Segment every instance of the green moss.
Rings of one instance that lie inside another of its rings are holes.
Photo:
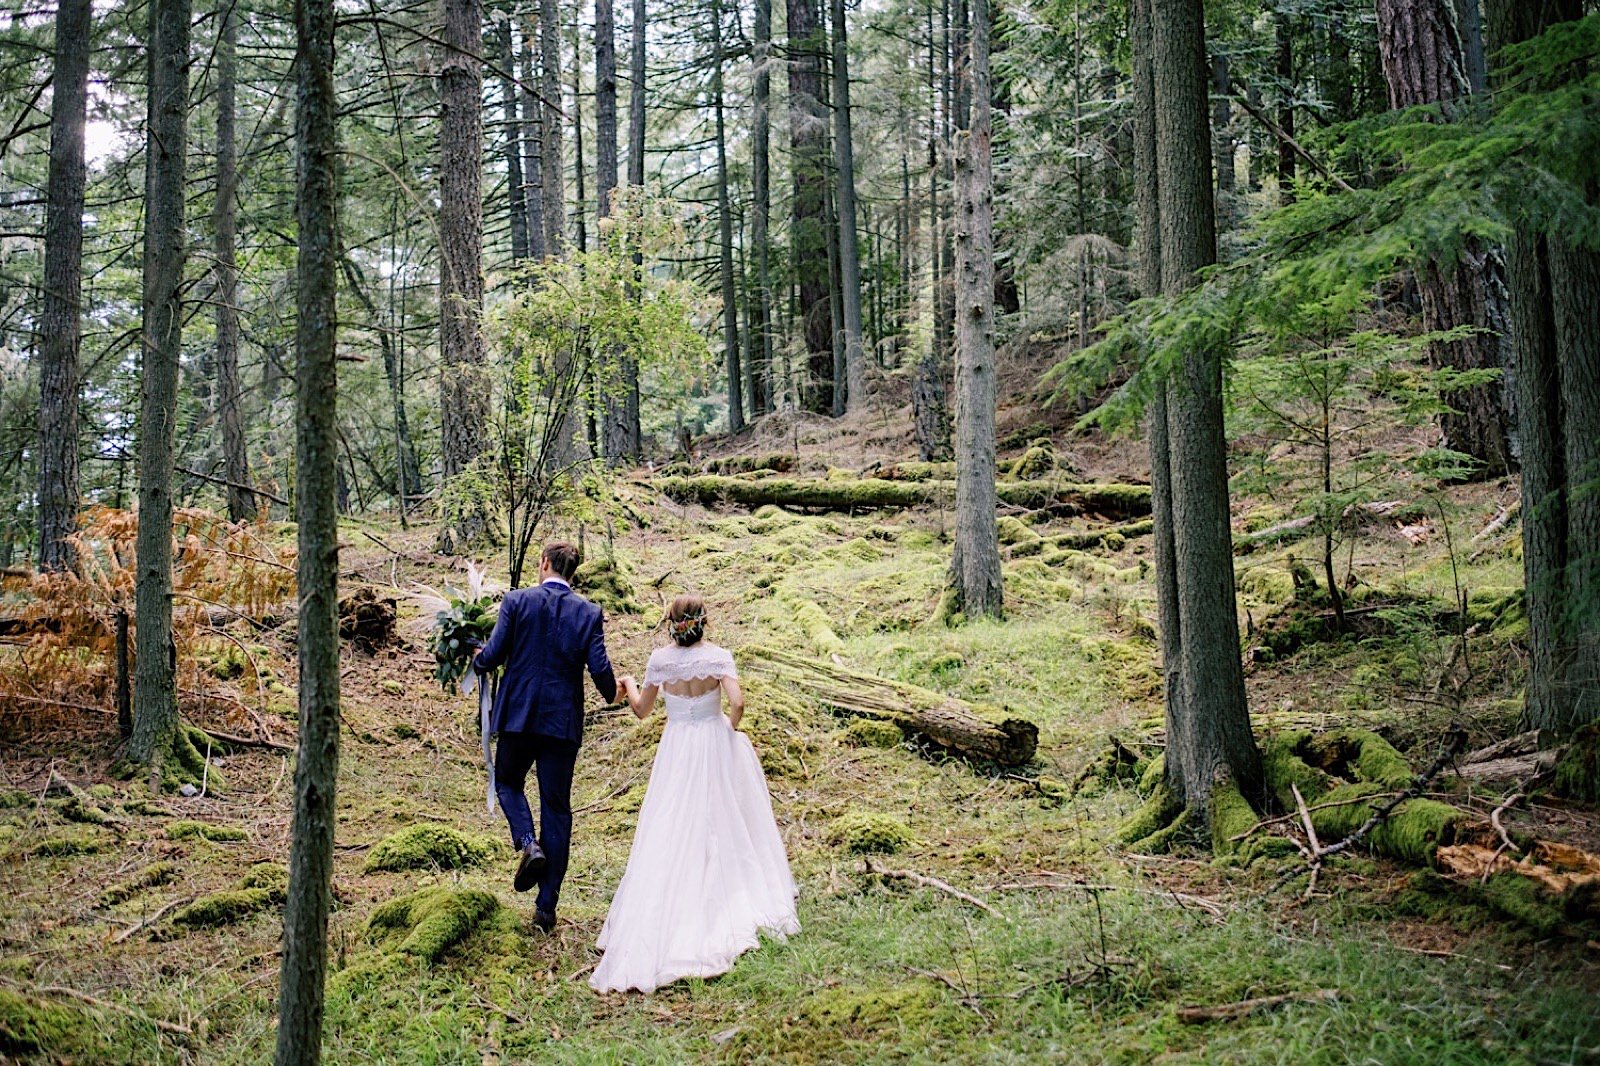
[[[1005,465],[1005,474],[1008,478],[1016,480],[1030,480],[1044,477],[1056,470],[1056,458],[1052,441],[1047,437],[1032,441],[1026,451],[1015,460]]]
[[[204,822],[192,820],[176,820],[167,824],[165,831],[167,837],[174,840],[201,839],[213,842],[226,842],[241,841],[247,838],[246,832],[241,828],[219,826]]]
[[[50,1056],[52,1060],[68,1061],[74,1052],[80,1050],[83,1037],[95,1029],[95,1017],[88,1012],[79,1008],[45,1000],[0,987],[0,1056],[40,1054]]]
[[[1037,532],[1019,519],[1013,516],[1008,515],[997,518],[999,544],[1013,546],[1028,542],[1034,542],[1042,540]]]
[[[893,723],[875,719],[857,718],[850,721],[843,732],[846,742],[856,747],[883,748],[895,748],[905,739],[901,729]]]
[[[1246,843],[1235,839],[1250,831],[1260,821],[1259,816],[1233,780],[1228,779],[1216,782],[1212,788],[1209,807],[1209,822],[1213,854],[1219,858],[1238,857],[1247,862],[1254,857]]]
[[[1491,876],[1481,887],[1482,896],[1492,909],[1546,936],[1556,933],[1564,923],[1564,914],[1558,898],[1547,892],[1534,880],[1514,873],[1504,872]]]
[[[1554,778],[1554,789],[1558,794],[1587,803],[1600,803],[1600,724],[1591,724],[1580,729],[1574,734],[1570,745],[1556,765]]]
[[[824,655],[841,654],[845,649],[845,645],[833,628],[829,617],[816,602],[800,596],[787,593],[780,593],[780,600],[788,611],[791,619],[798,627],[815,650]]]
[[[25,807],[36,803],[35,798],[26,792],[13,789],[0,790],[0,809],[15,809]]]
[[[643,612],[643,608],[637,601],[633,584],[625,564],[613,555],[600,554],[583,562],[574,577],[574,587],[610,615],[635,615]]]
[[[201,897],[177,911],[172,917],[172,923],[176,926],[193,929],[217,927],[238,922],[252,915],[284,903],[284,891],[265,888],[242,888],[214,893]]]
[[[1180,798],[1163,780],[1151,792],[1141,805],[1116,829],[1116,841],[1126,846],[1136,846],[1168,826],[1184,809]]]
[[[116,791],[111,785],[104,783],[98,783],[87,788],[85,792],[92,798],[100,801],[111,800],[116,797]]]
[[[1138,777],[1138,789],[1141,795],[1149,796],[1165,785],[1165,752],[1150,759],[1144,766]]]
[[[1503,633],[1526,623],[1524,590],[1520,587],[1488,586],[1471,590],[1468,595],[1467,608],[1467,621],[1469,625],[1485,628],[1497,633]]]
[[[385,679],[380,682],[380,690],[386,694],[393,696],[400,696],[404,694],[405,690],[405,686],[401,682],[391,679]]]
[[[177,871],[176,863],[160,861],[145,866],[132,877],[106,889],[100,897],[100,905],[110,907],[123,902],[144,890],[169,883]]]
[[[832,822],[829,832],[829,840],[855,854],[894,854],[915,840],[908,826],[898,819],[876,812],[853,808]]]
[[[289,879],[289,872],[285,864],[270,862],[261,862],[253,865],[241,881],[241,886],[245,888],[263,888],[286,893]]]
[[[927,985],[913,984],[890,988],[866,989],[844,987],[825,989],[810,996],[802,1003],[801,1014],[825,1032],[839,1032],[847,1036],[857,1036],[878,1030],[885,1026],[894,1026],[909,1031],[926,1024],[928,1015],[938,1008],[939,993]]]
[[[97,829],[85,828],[64,830],[40,839],[29,848],[29,854],[38,857],[62,857],[98,853],[111,841]]]
[[[389,943],[398,942],[395,950],[402,954],[414,956],[430,963],[436,962],[451,948],[465,939],[488,917],[499,908],[498,900],[490,893],[474,890],[454,890],[440,885],[388,901],[373,911],[366,925],[368,938]]]
[[[399,871],[434,868],[451,869],[480,865],[493,855],[495,848],[493,840],[465,834],[449,826],[432,823],[423,823],[406,828],[385,838],[372,848],[364,865],[366,871]]]

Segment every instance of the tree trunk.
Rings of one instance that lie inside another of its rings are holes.
[[[861,300],[860,255],[858,243],[854,150],[852,134],[847,33],[844,0],[831,0],[833,28],[832,55],[836,135],[837,199],[840,276],[845,373],[845,410],[857,410],[865,399],[865,368]]]
[[[55,61],[52,75],[51,142],[48,174],[43,287],[38,346],[40,386],[39,441],[38,560],[41,571],[71,570],[76,556],[68,540],[76,528],[80,500],[78,454],[78,407],[80,400],[81,273],[85,171],[86,94],[90,53],[91,6],[89,0],[61,0],[55,23]]]
[[[935,691],[853,670],[834,663],[758,646],[748,649],[748,668],[800,689],[844,713],[890,722],[947,750],[971,758],[991,761],[1006,767],[1029,763],[1036,753],[1038,729],[1033,722],[1021,718],[992,716],[965,702]]]
[[[482,0],[445,0],[440,82],[440,201],[438,214],[440,270],[440,392],[443,471],[446,480],[465,474],[487,447],[491,392],[485,342],[479,327],[483,304],[481,163],[482,159]],[[487,529],[487,517],[474,506],[470,513],[450,517],[459,523],[453,532],[466,544],[478,539]]]
[[[772,291],[769,246],[769,229],[771,209],[769,140],[770,133],[771,0],[755,0],[752,53],[753,76],[752,143],[752,205],[751,242],[756,259],[755,314],[756,338],[754,375],[757,383],[749,399],[752,414],[760,414],[772,409]]]
[[[645,182],[645,132],[647,69],[647,16],[645,0],[634,0],[632,9],[631,76],[629,123],[629,184],[642,189]],[[630,352],[624,363],[628,428],[628,454],[634,461],[642,457],[643,448],[641,424],[639,367],[637,356]],[[642,272],[642,253],[636,249],[633,260],[636,279]]]
[[[1250,728],[1240,656],[1230,532],[1222,395],[1222,359],[1217,349],[1193,348],[1183,353],[1178,379],[1168,390],[1167,407],[1171,478],[1171,537],[1177,590],[1179,666],[1184,704],[1169,710],[1167,761],[1169,779],[1190,810],[1205,813],[1214,783],[1231,777],[1247,797],[1260,795],[1262,779],[1260,759]],[[1207,98],[1208,75],[1201,0],[1151,0],[1151,21],[1162,292],[1174,297],[1195,283],[1197,271],[1214,262],[1216,254]]]
[[[148,119],[139,449],[138,529],[136,546],[135,727],[127,749],[130,761],[149,765],[155,781],[178,728],[175,668],[176,653],[172,628],[173,573],[172,494],[175,424],[183,323],[182,292],[186,253],[185,204],[189,56],[191,9],[189,0],[152,0],[149,7]]]
[[[1277,124],[1285,136],[1277,140],[1277,173],[1280,204],[1293,203],[1297,158],[1288,141],[1295,137],[1295,116],[1293,102],[1295,87],[1295,74],[1292,18],[1287,10],[1279,10],[1274,16],[1275,71],[1278,81],[1279,103],[1276,116]]]
[[[216,413],[222,435],[229,518],[236,522],[254,519],[258,500],[247,488],[251,483],[245,435],[239,367],[240,331],[237,298],[236,234],[238,205],[238,173],[236,147],[236,61],[237,13],[230,5],[219,10],[217,57],[217,188],[214,213],[216,373]]]
[[[957,253],[955,375],[956,524],[952,571],[958,609],[970,616],[998,616],[1002,613],[1003,589],[996,514],[995,404],[996,396],[993,308],[994,291],[989,46],[990,26],[987,0],[973,0],[970,57],[971,126],[960,139],[964,150],[957,153],[957,207],[955,243]]]
[[[561,115],[559,109],[563,91],[560,76],[561,63],[560,16],[558,0],[540,0],[539,22],[541,53],[541,93],[544,99],[540,141],[541,212],[545,229],[545,255],[565,255],[566,231]]]
[[[514,81],[515,53],[511,20],[499,21],[496,27],[499,63],[501,68],[500,86],[505,125],[505,157],[507,169],[508,207],[513,260],[519,262],[529,257],[528,217],[523,169],[521,125],[518,102],[518,91]]]
[[[719,0],[711,0],[713,51],[713,77],[711,89],[716,141],[719,236],[719,272],[721,285],[724,353],[727,382],[729,433],[741,433],[745,424],[742,396],[743,388],[738,336],[736,290],[733,265],[733,245],[724,106],[723,71],[724,66],[722,8]]]
[[[523,170],[526,186],[524,197],[529,258],[537,262],[544,259],[550,250],[543,206],[544,184],[542,169],[542,144],[545,109],[533,87],[537,84],[534,55],[537,44],[537,21],[524,22],[520,64],[520,79],[522,83],[521,134],[523,157]]]
[[[328,917],[331,905],[339,733],[340,642],[337,617],[339,556],[334,472],[337,467],[336,278],[338,255],[336,220],[338,155],[334,79],[334,5],[332,0],[297,0],[297,289],[296,496],[298,527],[298,743],[294,775],[295,799],[284,928],[276,1062],[281,1066],[316,1063],[320,1056]],[[468,71],[459,81],[479,81]]]
[[[1459,340],[1429,344],[1429,359],[1435,367],[1466,371],[1502,367],[1502,341],[1508,329],[1504,274],[1500,252],[1470,240],[1455,264],[1431,263],[1418,270],[1424,326],[1430,333],[1469,325],[1480,331]],[[1392,109],[1437,104],[1448,118],[1455,100],[1471,93],[1461,47],[1448,0],[1378,0],[1378,42]],[[1444,400],[1453,409],[1439,417],[1445,446],[1468,455],[1480,463],[1479,476],[1500,477],[1512,469],[1510,422],[1504,401],[1505,387],[1497,382],[1445,393]]]
[[[1233,216],[1236,179],[1234,163],[1235,144],[1231,130],[1231,109],[1229,98],[1232,91],[1228,58],[1225,53],[1218,52],[1211,57],[1212,85],[1212,125],[1214,160],[1219,219],[1224,229],[1228,226]]]
[[[613,212],[613,197],[619,181],[617,109],[617,81],[615,47],[615,20],[612,0],[595,0],[596,116],[596,180],[597,218],[610,218]],[[621,347],[605,352],[599,391],[602,410],[602,453],[610,465],[618,465],[632,455],[628,399],[627,351]],[[599,240],[608,240],[603,230]]]
[[[833,326],[830,303],[826,197],[826,146],[828,119],[822,108],[821,58],[823,43],[814,0],[788,0],[788,70],[793,196],[790,243],[791,271],[798,287],[798,312],[802,325],[806,354],[806,373],[799,389],[801,406],[810,412],[827,413],[833,408],[832,340]]]
[[[1158,624],[1163,667],[1165,716],[1168,723],[1191,721],[1194,715],[1183,695],[1181,663],[1183,659],[1172,511],[1173,476],[1170,451],[1168,382],[1162,379],[1154,383],[1149,422],[1153,532]],[[1159,177],[1157,169],[1156,108],[1152,47],[1151,0],[1134,0],[1130,12],[1130,40],[1132,53],[1134,158],[1137,226],[1136,250],[1140,296],[1157,298],[1162,292]]]

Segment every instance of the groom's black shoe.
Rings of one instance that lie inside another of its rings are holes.
[[[535,840],[530,840],[521,851],[519,863],[514,879],[514,890],[520,892],[528,891],[537,885],[547,865],[546,857]]]
[[[556,923],[555,914],[535,909],[533,920],[534,926],[545,934],[552,933]]]

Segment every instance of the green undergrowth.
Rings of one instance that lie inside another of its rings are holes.
[[[96,1008],[72,999],[0,986],[0,1060],[9,1062],[134,1064],[161,1061],[171,1055],[170,1038],[164,1039],[152,1023],[111,1010]]]
[[[451,869],[481,865],[489,860],[496,852],[497,842],[487,837],[470,835],[444,824],[425,822],[407,827],[379,841],[371,850],[364,865],[366,871],[403,871],[434,868]]]

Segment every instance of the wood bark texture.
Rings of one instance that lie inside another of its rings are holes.
[[[990,85],[988,0],[973,0],[969,73],[972,107],[970,128],[958,139],[957,167],[955,373],[956,530],[951,572],[959,610],[970,616],[1000,616],[1003,605],[1003,586],[996,514],[996,387],[993,300],[994,296],[992,141]]]
[[[80,497],[78,452],[80,381],[81,296],[87,84],[91,45],[91,6],[89,0],[61,0],[55,23],[55,62],[52,77],[51,134],[45,229],[45,256],[38,345],[40,388],[37,522],[39,567],[42,571],[71,570],[76,558],[68,539],[76,528]]]
[[[334,78],[334,0],[296,0],[297,151],[296,496],[298,512],[298,742],[294,774],[295,797],[281,966],[277,1066],[315,1064],[320,1058],[329,911],[331,907],[339,733],[340,646],[337,611],[339,562],[335,472],[337,465],[336,281],[339,258],[336,220],[338,156]]]
[[[213,219],[214,248],[216,363],[217,385],[215,395],[216,416],[222,436],[229,519],[238,522],[255,518],[258,498],[248,488],[251,482],[246,441],[239,361],[241,336],[237,290],[236,236],[238,209],[238,170],[236,136],[236,56],[238,15],[232,6],[220,10],[217,47],[217,188]]]
[[[826,175],[828,118],[823,108],[821,61],[823,41],[814,0],[788,0],[788,77],[792,187],[791,272],[795,281],[806,354],[799,394],[802,409],[829,414],[833,406],[833,325],[830,301]]]
[[[1248,797],[1260,793],[1263,772],[1249,723],[1240,655],[1231,542],[1223,413],[1221,352],[1197,347],[1184,352],[1167,396],[1167,426],[1172,488],[1171,536],[1177,594],[1180,683],[1185,700],[1176,708],[1169,706],[1167,773],[1190,810],[1205,812],[1214,783],[1230,776]],[[1162,292],[1175,296],[1194,284],[1196,272],[1216,260],[1208,104],[1208,71],[1201,0],[1151,0],[1152,52]]]
[[[127,749],[131,761],[148,764],[154,781],[178,727],[172,617],[173,584],[172,493],[177,396],[183,320],[182,292],[187,243],[184,224],[191,5],[188,0],[152,0],[149,9],[148,83],[149,87],[140,387],[138,529],[136,547],[134,730]]]
[[[856,410],[865,399],[865,358],[861,303],[862,299],[853,134],[851,122],[850,84],[845,0],[830,0],[833,29],[833,73],[839,257],[839,275],[845,369],[844,382],[844,410]]]

